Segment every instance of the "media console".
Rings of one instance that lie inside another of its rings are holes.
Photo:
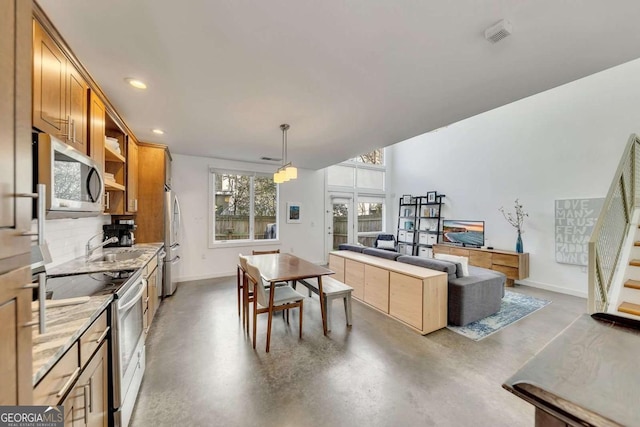
[[[512,251],[484,249],[441,244],[433,245],[433,254],[448,254],[468,257],[470,265],[486,268],[500,272],[507,276],[506,285],[510,287],[514,286],[514,281],[524,279],[529,276],[529,253],[519,253]]]

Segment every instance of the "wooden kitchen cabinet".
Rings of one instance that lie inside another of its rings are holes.
[[[33,126],[41,131],[57,137],[83,153],[87,154],[88,94],[88,86],[84,78],[67,58],[62,50],[37,20],[33,19]]]
[[[20,0],[0,0],[0,94],[0,171],[0,376],[2,383],[0,390],[0,405],[32,405],[32,343],[31,328],[24,325],[31,321],[31,290],[23,287],[31,282],[30,263],[30,237],[21,234],[31,228],[31,198],[16,198],[16,194],[32,192],[31,131],[31,107],[32,19],[32,2]]]
[[[64,355],[56,363],[45,375],[34,388],[34,404],[51,406],[64,405],[65,426],[107,426],[109,417],[109,343],[106,311],[101,314]]]
[[[151,261],[147,264],[146,269],[147,287],[143,297],[146,304],[142,304],[145,311],[144,318],[144,325],[145,337],[149,331],[155,315],[159,306],[159,299],[157,286],[158,276],[158,261],[157,256],[154,256]]]
[[[127,160],[125,156],[126,152],[126,135],[109,113],[105,113],[105,135],[118,141],[119,152],[113,150],[105,144],[104,152],[105,158],[105,213],[120,215],[125,214],[126,200],[125,201],[126,178],[126,166]],[[109,173],[112,177],[107,176]]]
[[[95,427],[107,427],[108,423],[108,390],[108,345],[104,342],[89,364],[87,364],[74,386],[63,401],[59,403],[64,406],[64,422],[65,426]]]
[[[106,342],[103,342],[100,348],[85,368],[78,382],[77,390],[81,392],[83,407],[84,418],[81,424],[90,427],[106,427],[108,424],[109,407],[108,398],[109,394],[108,379],[108,346]]]
[[[0,406],[5,405],[31,404],[32,394],[32,363],[32,343],[31,328],[25,326],[31,319],[31,289],[23,289],[24,285],[29,282],[30,276],[29,266],[4,274],[0,276],[0,337],[2,344],[0,348],[0,378],[2,378],[2,387],[0,387]]]
[[[132,214],[136,213],[138,209],[138,180],[139,150],[138,144],[134,137],[129,134],[127,145],[127,180],[126,187],[127,209],[127,213]]]
[[[138,203],[137,216],[143,220],[137,221],[136,243],[145,243],[164,242],[164,219],[165,185],[169,181],[171,157],[167,147],[163,145],[139,142],[138,158],[139,164],[144,165],[144,173],[138,173]]]
[[[88,148],[90,157],[97,163],[102,175],[105,169],[105,146],[104,142],[105,134],[105,106],[101,99],[96,95],[94,91],[90,91],[89,98],[89,121]]]

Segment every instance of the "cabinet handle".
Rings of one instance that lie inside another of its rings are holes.
[[[36,283],[32,283],[24,285],[20,288],[25,289],[33,289],[38,288],[39,285]]]
[[[72,120],[73,138],[73,142],[77,144],[76,133],[75,119]]]
[[[56,395],[57,398],[61,398],[70,388],[79,375],[81,368],[77,367],[74,371],[69,379],[62,388]]]
[[[106,337],[110,329],[110,327],[107,327],[98,339],[95,341],[97,345],[100,345],[102,342]]]
[[[137,212],[138,208],[138,199],[134,199],[134,211]]]
[[[107,212],[110,208],[110,193],[107,191],[105,191],[105,210],[107,210]]]

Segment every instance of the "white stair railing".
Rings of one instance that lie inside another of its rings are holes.
[[[633,133],[630,137],[609,190],[602,209],[589,241],[588,294],[589,313],[606,312],[610,301],[609,297],[615,272],[618,264],[624,240],[628,232],[633,210],[640,198],[636,193],[640,188],[635,181],[640,178],[640,138]]]

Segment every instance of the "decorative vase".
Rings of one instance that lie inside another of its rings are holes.
[[[520,232],[518,232],[518,234],[516,244],[516,252],[519,253],[523,253],[523,243]]]

